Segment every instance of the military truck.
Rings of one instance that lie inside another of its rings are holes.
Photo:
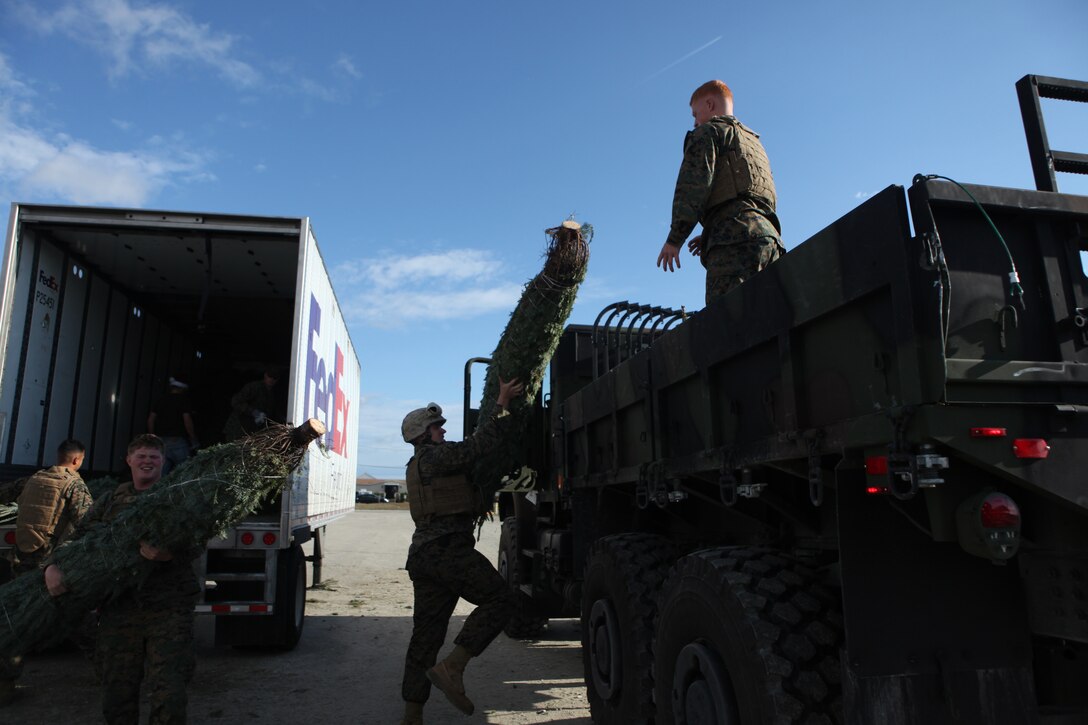
[[[907,188],[890,185],[723,298],[690,316],[646,305],[618,302],[592,324],[568,326],[550,366],[550,391],[527,445],[528,466],[501,496],[500,570],[518,593],[519,608],[507,634],[533,637],[552,617],[580,617],[587,693],[595,722],[620,724],[911,723],[1088,723],[1088,331],[1088,281],[1079,255],[1088,249],[1088,197],[1056,193],[1054,170],[1088,171],[1088,157],[1048,148],[1038,97],[1088,101],[1088,83],[1028,76],[1018,84],[1040,191],[996,188],[918,175]]]
[[[275,420],[298,423],[317,416],[328,430],[322,451],[312,445],[289,487],[210,545],[198,563],[202,593],[196,612],[216,618],[216,640],[226,644],[264,644],[289,649],[296,645],[304,626],[308,559],[315,584],[320,578],[324,526],[354,509],[360,365],[308,218],[255,216],[13,203],[0,274],[0,481],[16,480],[52,463],[57,443],[72,436],[89,448],[82,473],[85,480],[126,476],[125,451],[133,436],[146,431],[149,409],[173,375],[189,383],[194,420],[200,441],[207,446],[221,441],[232,395],[271,364],[282,367],[276,411],[265,411]],[[0,556],[14,544],[14,523],[0,524]],[[305,556],[302,546],[309,541],[314,553]]]

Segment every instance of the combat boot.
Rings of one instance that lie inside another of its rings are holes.
[[[470,699],[466,696],[463,681],[463,672],[471,655],[464,647],[457,645],[451,653],[443,660],[427,671],[426,675],[430,681],[444,693],[447,698],[458,710],[467,715],[473,714],[474,706]]]
[[[400,725],[423,725],[423,719],[422,717],[424,704],[407,701],[405,703],[405,713]]]

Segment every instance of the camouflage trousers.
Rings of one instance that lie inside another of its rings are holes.
[[[408,558],[407,569],[413,583],[414,595],[413,630],[405,661],[402,694],[404,701],[422,703],[427,701],[432,686],[425,672],[434,665],[445,639],[450,618],[459,598],[478,606],[467,618],[455,642],[475,657],[483,652],[508,622],[513,612],[514,601],[512,593],[504,580],[483,554],[475,550],[475,543],[470,533],[450,535],[426,544]]]
[[[147,610],[132,606],[106,606],[101,613],[96,655],[101,672],[103,695],[102,708],[105,721],[108,725],[136,725],[139,721],[140,686],[145,677],[148,683],[149,725],[182,725],[187,722],[187,685],[192,676],[195,665],[193,634],[194,614],[190,608],[166,610]]]
[[[786,252],[779,240],[773,237],[760,237],[755,239],[715,244],[706,252],[702,260],[707,272],[705,300],[708,306],[713,300],[718,299],[778,259]]]

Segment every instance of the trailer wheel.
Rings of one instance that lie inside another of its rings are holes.
[[[653,702],[652,639],[657,593],[675,556],[673,545],[666,539],[648,534],[620,534],[599,539],[594,544],[587,559],[581,602],[582,647],[586,687],[594,722],[599,724],[630,725],[653,723]]]
[[[513,615],[503,630],[508,637],[515,639],[533,639],[539,637],[548,623],[548,618],[533,614],[533,601],[518,588],[523,580],[519,564],[517,534],[517,522],[513,516],[503,521],[501,529],[498,556],[498,570],[514,593],[515,606]]]
[[[306,590],[306,578],[305,557],[301,547],[296,543],[281,554],[278,562],[275,609],[273,616],[273,628],[275,635],[276,648],[287,651],[295,648],[301,636],[305,620]]]
[[[680,559],[662,590],[654,648],[655,692],[658,725],[766,725],[788,723],[842,723],[840,657],[842,631],[839,596],[814,581],[814,573],[801,564],[770,549],[726,548],[698,552]]]

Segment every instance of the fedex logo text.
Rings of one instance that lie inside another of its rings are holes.
[[[329,450],[342,456],[346,455],[348,417],[350,403],[340,386],[344,365],[344,353],[334,340],[331,332],[326,328],[326,335],[321,335],[321,322],[322,310],[315,296],[311,294],[306,360],[306,375],[304,393],[304,418],[315,417],[323,421],[328,431],[325,438],[325,443]],[[330,371],[327,361],[331,361],[334,365]]]

